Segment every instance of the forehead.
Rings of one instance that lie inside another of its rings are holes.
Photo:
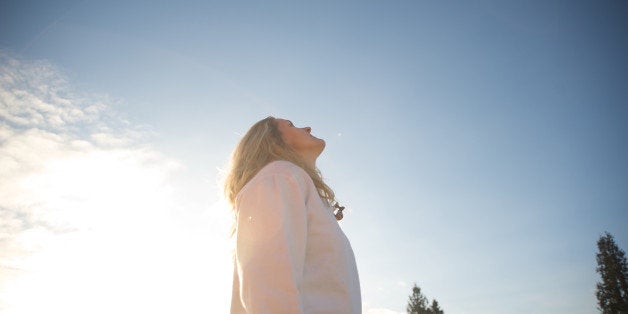
[[[290,124],[293,123],[289,120],[278,118],[276,120],[278,124]]]

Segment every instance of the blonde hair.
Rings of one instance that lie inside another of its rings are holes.
[[[270,116],[255,123],[246,133],[238,143],[231,156],[229,167],[225,180],[224,187],[225,196],[230,204],[235,210],[235,200],[237,195],[247,182],[253,178],[262,168],[272,161],[281,160],[285,160],[293,163],[302,168],[310,177],[314,183],[320,197],[330,205],[334,202],[335,198],[333,190],[325,184],[319,170],[308,166],[300,156],[287,144],[283,140],[274,117]]]

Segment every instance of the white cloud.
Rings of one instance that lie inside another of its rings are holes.
[[[183,166],[144,142],[147,132],[123,119],[106,105],[107,100],[76,92],[55,67],[44,61],[26,61],[0,52],[0,312],[12,314],[50,312],[79,313],[132,313],[141,312],[164,313],[180,312],[191,313],[224,312],[228,305],[229,276],[225,269],[230,269],[226,237],[207,231],[193,232],[179,216],[185,209],[181,207],[172,178]],[[198,218],[209,220],[216,217],[208,214]]]

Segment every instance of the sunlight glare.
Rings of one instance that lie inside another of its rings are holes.
[[[181,168],[178,164],[147,150],[118,149],[74,152],[47,161],[43,169],[27,176],[17,183],[20,191],[14,202],[37,209],[37,214],[50,228],[33,228],[20,234],[18,242],[31,253],[12,259],[10,266],[19,269],[20,273],[15,279],[3,284],[4,310],[10,314],[55,312],[72,313],[219,313],[227,311],[230,283],[230,256],[226,234],[209,230],[198,231],[186,229],[185,222],[176,215],[185,209],[178,204],[174,186],[169,181],[170,174]],[[211,214],[206,219],[216,219],[218,214]]]

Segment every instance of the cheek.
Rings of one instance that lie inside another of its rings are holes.
[[[295,150],[297,150],[301,148],[307,147],[310,140],[308,137],[303,135],[296,132],[289,132],[291,133],[286,133],[286,134],[283,138],[285,143]]]
[[[299,147],[299,139],[297,135],[293,132],[288,131],[283,133],[282,134],[282,139],[284,142],[286,144],[292,148],[294,149]]]
[[[293,137],[291,133],[289,132],[283,132],[281,133],[281,137],[283,141],[283,142],[289,145],[292,145],[293,139]]]

